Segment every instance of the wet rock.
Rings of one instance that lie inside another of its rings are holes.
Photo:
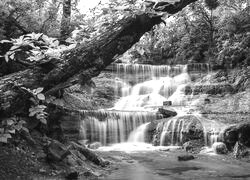
[[[247,150],[246,146],[245,146],[238,142],[236,142],[236,143],[233,150],[233,154],[235,158],[243,158],[249,155],[249,151]]]
[[[176,116],[178,114],[174,111],[163,108],[159,108],[158,111],[158,113],[162,115],[164,119],[165,118],[172,117],[172,116]]]
[[[237,126],[238,132],[238,139],[239,143],[240,143],[245,146],[248,147],[250,147],[250,123],[243,123],[245,124],[241,124]]]
[[[200,121],[194,116],[190,115],[186,115],[186,116],[175,117],[170,119],[166,119],[165,121],[158,124],[153,137],[153,144],[157,146],[158,145],[169,145],[181,145],[185,143],[186,142],[193,140],[199,140],[204,141],[204,138],[203,127]]]
[[[209,104],[211,102],[210,99],[206,98],[205,97],[204,102],[205,104]]]
[[[241,144],[247,147],[250,147],[250,123],[244,123],[237,125],[228,127],[223,133],[223,141],[227,146],[229,150],[232,150],[235,145],[237,141]]]
[[[71,180],[73,180],[78,179],[79,173],[76,171],[72,171],[74,172],[70,172],[66,177],[66,179]]]
[[[99,142],[95,142],[90,144],[89,143],[88,148],[93,149],[97,149],[103,145]]]
[[[49,144],[47,152],[48,150],[48,152],[47,156],[48,160],[53,161],[60,161],[62,160],[70,154],[70,152],[66,147],[66,146],[59,142],[55,140],[54,140]]]
[[[147,125],[147,127],[145,135],[145,140],[144,138],[145,142],[150,143],[153,141],[155,132],[157,127],[157,122],[154,121],[152,122],[151,123]]]
[[[163,104],[163,106],[171,106],[172,105],[172,101],[164,101]]]
[[[181,155],[179,156],[178,157],[178,161],[187,161],[195,159],[196,158],[192,155]]]
[[[89,179],[97,179],[98,177],[95,173],[89,170],[89,171],[84,172],[83,175]]]
[[[82,146],[86,146],[86,145],[88,141],[89,140],[79,140],[76,142]]]
[[[78,151],[86,157],[86,159],[87,159],[92,162],[96,164],[97,165],[104,167],[108,165],[110,163],[107,161],[105,161],[101,158],[95,153],[87,148],[83,146],[81,146],[75,143],[76,142],[72,142],[70,143],[71,145],[70,149],[72,150],[76,150]]]
[[[222,142],[215,142],[212,146],[213,151],[217,154],[227,154],[228,151],[226,145]]]
[[[39,161],[42,161],[46,159],[47,155],[43,152],[38,152],[36,156]]]
[[[183,149],[187,152],[195,153],[199,153],[204,145],[204,141],[202,140],[191,140],[189,141],[184,143],[182,147],[183,147]]]
[[[185,89],[185,94],[187,95],[191,94],[195,95],[202,94],[207,94],[214,95],[219,94],[232,93],[234,92],[234,88],[229,84],[211,84],[207,85],[197,85],[191,86],[193,87],[187,86]]]

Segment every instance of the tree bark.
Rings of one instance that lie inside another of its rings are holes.
[[[55,95],[63,89],[79,82],[79,77],[83,83],[88,83],[92,77],[97,76],[103,69],[114,61],[114,57],[122,54],[132,47],[135,43],[139,41],[143,34],[151,30],[152,27],[162,22],[161,16],[146,13],[136,16],[127,18],[118,23],[112,32],[108,32],[94,39],[88,44],[83,44],[79,45],[74,49],[64,53],[61,59],[38,64],[29,67],[25,70],[1,77],[0,80],[0,118],[2,114],[14,114],[23,106],[25,98],[21,92],[20,87],[24,87],[32,89],[39,87],[43,87],[47,95]],[[189,4],[197,0],[183,0],[174,4],[176,6],[167,6],[164,8],[164,12],[171,13],[180,11]]]
[[[61,27],[60,31],[61,35],[60,40],[61,43],[65,43],[65,41],[69,36],[70,32],[70,28],[71,14],[71,0],[64,0],[63,3],[63,11],[61,23]]]

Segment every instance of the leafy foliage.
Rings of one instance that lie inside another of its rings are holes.
[[[17,133],[22,130],[29,132],[29,131],[24,125],[27,123],[23,120],[20,120],[16,117],[11,117],[13,118],[9,118],[2,120],[0,128],[0,142],[3,143],[8,143],[8,139],[10,139]]]
[[[43,89],[44,88],[40,87],[36,89],[31,90],[27,88],[23,87],[22,88],[22,89],[29,93],[31,96],[29,100],[31,101],[32,105],[29,109],[29,117],[37,117],[35,118],[41,122],[41,123],[46,124],[47,124],[47,120],[46,119],[48,114],[45,111],[45,109],[48,107],[44,105],[39,102],[45,102],[45,97],[43,93],[42,94]]]
[[[32,62],[36,62],[41,60],[45,58],[60,58],[62,52],[73,48],[77,45],[76,44],[72,44],[68,46],[64,45],[59,45],[59,41],[55,38],[51,38],[41,33],[35,34],[37,33],[30,33],[32,34],[23,35],[16,39],[6,40],[4,40],[0,41],[0,44],[7,43],[11,43],[12,45],[5,55],[3,55],[7,63],[10,60],[20,60],[19,56],[23,56],[27,58],[21,60],[21,61]]]
[[[121,59],[128,58],[131,62],[131,59],[137,59],[137,62],[150,62],[156,64],[189,63],[187,62],[206,62],[227,67],[234,67],[239,65],[248,63],[249,49],[246,45],[242,46],[246,42],[250,35],[250,18],[249,6],[247,5],[247,1],[229,0],[231,1],[219,1],[202,1],[200,1],[186,8],[174,16],[165,19],[166,23],[166,26],[161,25],[154,29],[152,32],[148,33],[130,50],[128,55]]]

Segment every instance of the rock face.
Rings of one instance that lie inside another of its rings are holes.
[[[82,116],[81,112],[77,111],[70,110],[61,108],[50,108],[52,112],[50,114],[48,121],[49,133],[50,137],[54,137],[53,138],[63,142],[63,141],[68,140],[79,140],[81,136],[81,128]]]
[[[191,116],[187,115],[186,116],[172,117],[174,118],[166,119],[162,120],[162,122],[159,122],[154,132],[155,132],[153,138],[153,145],[157,146],[158,145],[165,145],[163,146],[170,145],[181,145],[188,141],[195,140],[200,140],[204,141],[203,127],[200,121],[194,116],[190,115]]]
[[[234,88],[229,84],[204,84],[206,85],[202,84],[204,85],[196,85],[189,87],[191,86],[187,86],[185,89],[185,94],[187,95],[194,94],[192,95],[205,94],[213,95],[220,94],[230,93],[234,92]]]
[[[217,142],[213,144],[212,147],[213,151],[218,154],[226,154],[228,151],[226,145],[222,142]]]
[[[245,147],[250,147],[250,123],[241,123],[241,124],[233,126],[228,127],[228,128],[223,132],[224,142],[227,146],[229,150],[232,150],[236,143],[237,142],[238,142],[242,145],[247,146]]]
[[[235,158],[243,158],[249,155],[249,151],[247,150],[246,146],[243,145],[238,142],[236,142],[236,143],[233,150],[233,154]]]
[[[80,84],[75,85],[68,88],[64,90],[63,95],[59,98],[54,100],[53,103],[60,106],[64,107],[68,109],[76,109],[93,110],[100,109],[109,108],[113,107],[115,101],[118,97],[118,93],[119,87],[119,83],[116,83],[115,77],[114,74],[105,72],[101,73],[98,77],[92,78],[91,82],[81,86]]]

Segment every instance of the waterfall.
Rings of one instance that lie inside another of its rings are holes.
[[[147,112],[137,112],[115,111],[107,111],[101,110],[103,111],[83,111],[84,120],[82,125],[82,129],[85,129],[85,138],[92,142],[96,142],[94,141],[100,142],[104,145],[123,142],[126,142],[129,138],[130,133],[134,131],[138,127],[141,125],[156,119],[159,118],[155,113]]]
[[[149,124],[156,121],[158,119],[162,119],[156,112],[158,108],[163,106],[163,101],[169,101],[178,114],[177,116],[157,123],[156,131],[159,132],[159,146],[173,145],[181,145],[188,140],[187,135],[192,128],[195,127],[195,133],[199,133],[204,139],[205,145],[210,145],[221,139],[219,133],[224,125],[216,123],[195,114],[189,116],[187,113],[191,106],[196,105],[199,99],[192,94],[188,95],[185,92],[186,86],[192,83],[188,71],[203,73],[207,73],[211,70],[208,64],[198,64],[169,66],[165,65],[160,66],[136,64],[126,64],[121,63],[112,65],[112,69],[116,76],[116,85],[115,94],[120,97],[111,109],[88,111],[83,111],[83,120],[81,126],[82,131],[81,135],[90,142],[101,142],[104,146],[112,144],[128,142],[133,143],[146,142]]]
[[[149,124],[150,123],[147,123],[143,124],[136,129],[130,133],[128,140],[128,142],[145,142],[145,138],[146,134],[145,136],[146,132],[146,129]]]
[[[183,86],[189,82],[190,82],[190,78],[187,72],[187,66],[181,65],[172,67],[170,66],[158,66],[144,65],[118,64],[117,67],[118,71],[117,75],[122,78],[122,74],[127,75],[130,73],[137,75],[141,73],[142,77],[146,77],[150,74],[150,79],[138,83],[137,79],[135,85],[129,88],[125,82],[123,88],[122,86],[121,92],[130,92],[128,93],[122,93],[121,99],[115,104],[113,109],[118,110],[125,110],[129,111],[133,110],[148,111],[148,108],[159,107],[157,106],[162,106],[163,102],[170,98],[171,100],[175,100],[171,97],[179,86]],[[181,103],[177,102],[178,106]]]

